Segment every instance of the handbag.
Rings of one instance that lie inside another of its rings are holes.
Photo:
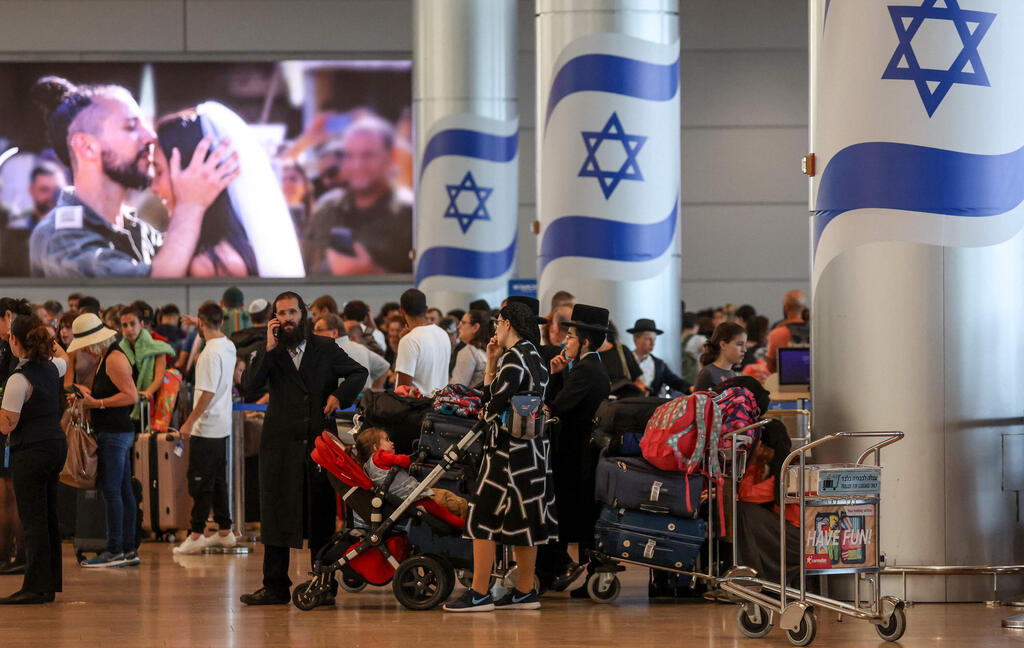
[[[95,487],[98,467],[97,442],[91,432],[82,399],[76,399],[67,408],[61,418],[61,426],[67,436],[68,452],[64,467],[60,475],[60,481],[72,487],[89,489]]]
[[[508,429],[510,435],[514,438],[521,440],[530,440],[543,436],[546,426],[546,417],[543,411],[543,399],[538,393],[522,393],[511,396],[511,420]]]

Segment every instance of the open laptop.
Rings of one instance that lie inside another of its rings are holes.
[[[807,392],[810,388],[810,347],[789,347],[777,349],[779,392]]]

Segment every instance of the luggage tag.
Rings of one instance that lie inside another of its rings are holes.
[[[10,449],[8,445],[4,445],[4,454],[2,466],[5,468],[9,468],[10,456]]]
[[[654,539],[649,539],[646,544],[643,551],[643,557],[647,559],[652,559],[654,554],[656,543]]]
[[[180,436],[176,442],[173,452],[179,458],[183,457],[185,448]]]

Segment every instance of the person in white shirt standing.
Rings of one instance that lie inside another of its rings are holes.
[[[430,323],[427,317],[426,295],[417,289],[408,289],[402,295],[400,301],[401,311],[409,330],[400,340],[398,347],[394,370],[397,375],[396,386],[410,385],[416,387],[425,397],[448,384],[449,364],[452,346],[448,334],[438,326]]]
[[[198,316],[191,323],[197,326],[206,343],[196,364],[193,410],[180,429],[181,437],[190,443],[189,467],[187,473],[189,492],[194,501],[191,517],[191,533],[182,544],[174,549],[175,554],[198,554],[208,547],[233,547],[237,541],[231,529],[230,506],[227,485],[227,454],[232,425],[232,386],[236,356],[236,347],[221,331],[223,311],[217,303],[210,301],[199,307]],[[212,507],[219,532],[205,535],[206,521]]]
[[[352,340],[349,335],[341,336],[342,320],[338,315],[329,313],[315,319],[313,333],[333,339],[350,357],[368,370],[368,376],[364,385],[364,390],[381,389],[390,369],[389,365],[383,357],[372,352],[364,346]]]

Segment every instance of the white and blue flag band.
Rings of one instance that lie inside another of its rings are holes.
[[[813,185],[813,280],[815,284],[829,263],[849,249],[874,242],[901,241],[951,247],[991,246],[1013,238],[1024,224],[1024,121],[1021,117],[1024,95],[1024,2],[1012,0],[818,0],[824,3],[816,78],[814,146],[819,171]]]
[[[585,296],[587,290],[578,288],[597,281],[628,282],[651,280],[667,273],[669,264],[678,261],[679,147],[679,44],[662,44],[618,34],[601,33],[584,36],[569,43],[554,62],[546,105],[539,107],[542,152],[538,162],[540,232],[538,266],[542,302],[560,287]],[[618,313],[624,322],[631,315]],[[679,281],[673,270],[671,281]]]
[[[502,121],[469,114],[443,116],[430,127],[418,169],[416,228],[418,245],[416,271],[416,285],[429,294],[436,290],[458,291],[478,295],[505,293],[509,279],[515,271],[518,203],[518,120]]]

